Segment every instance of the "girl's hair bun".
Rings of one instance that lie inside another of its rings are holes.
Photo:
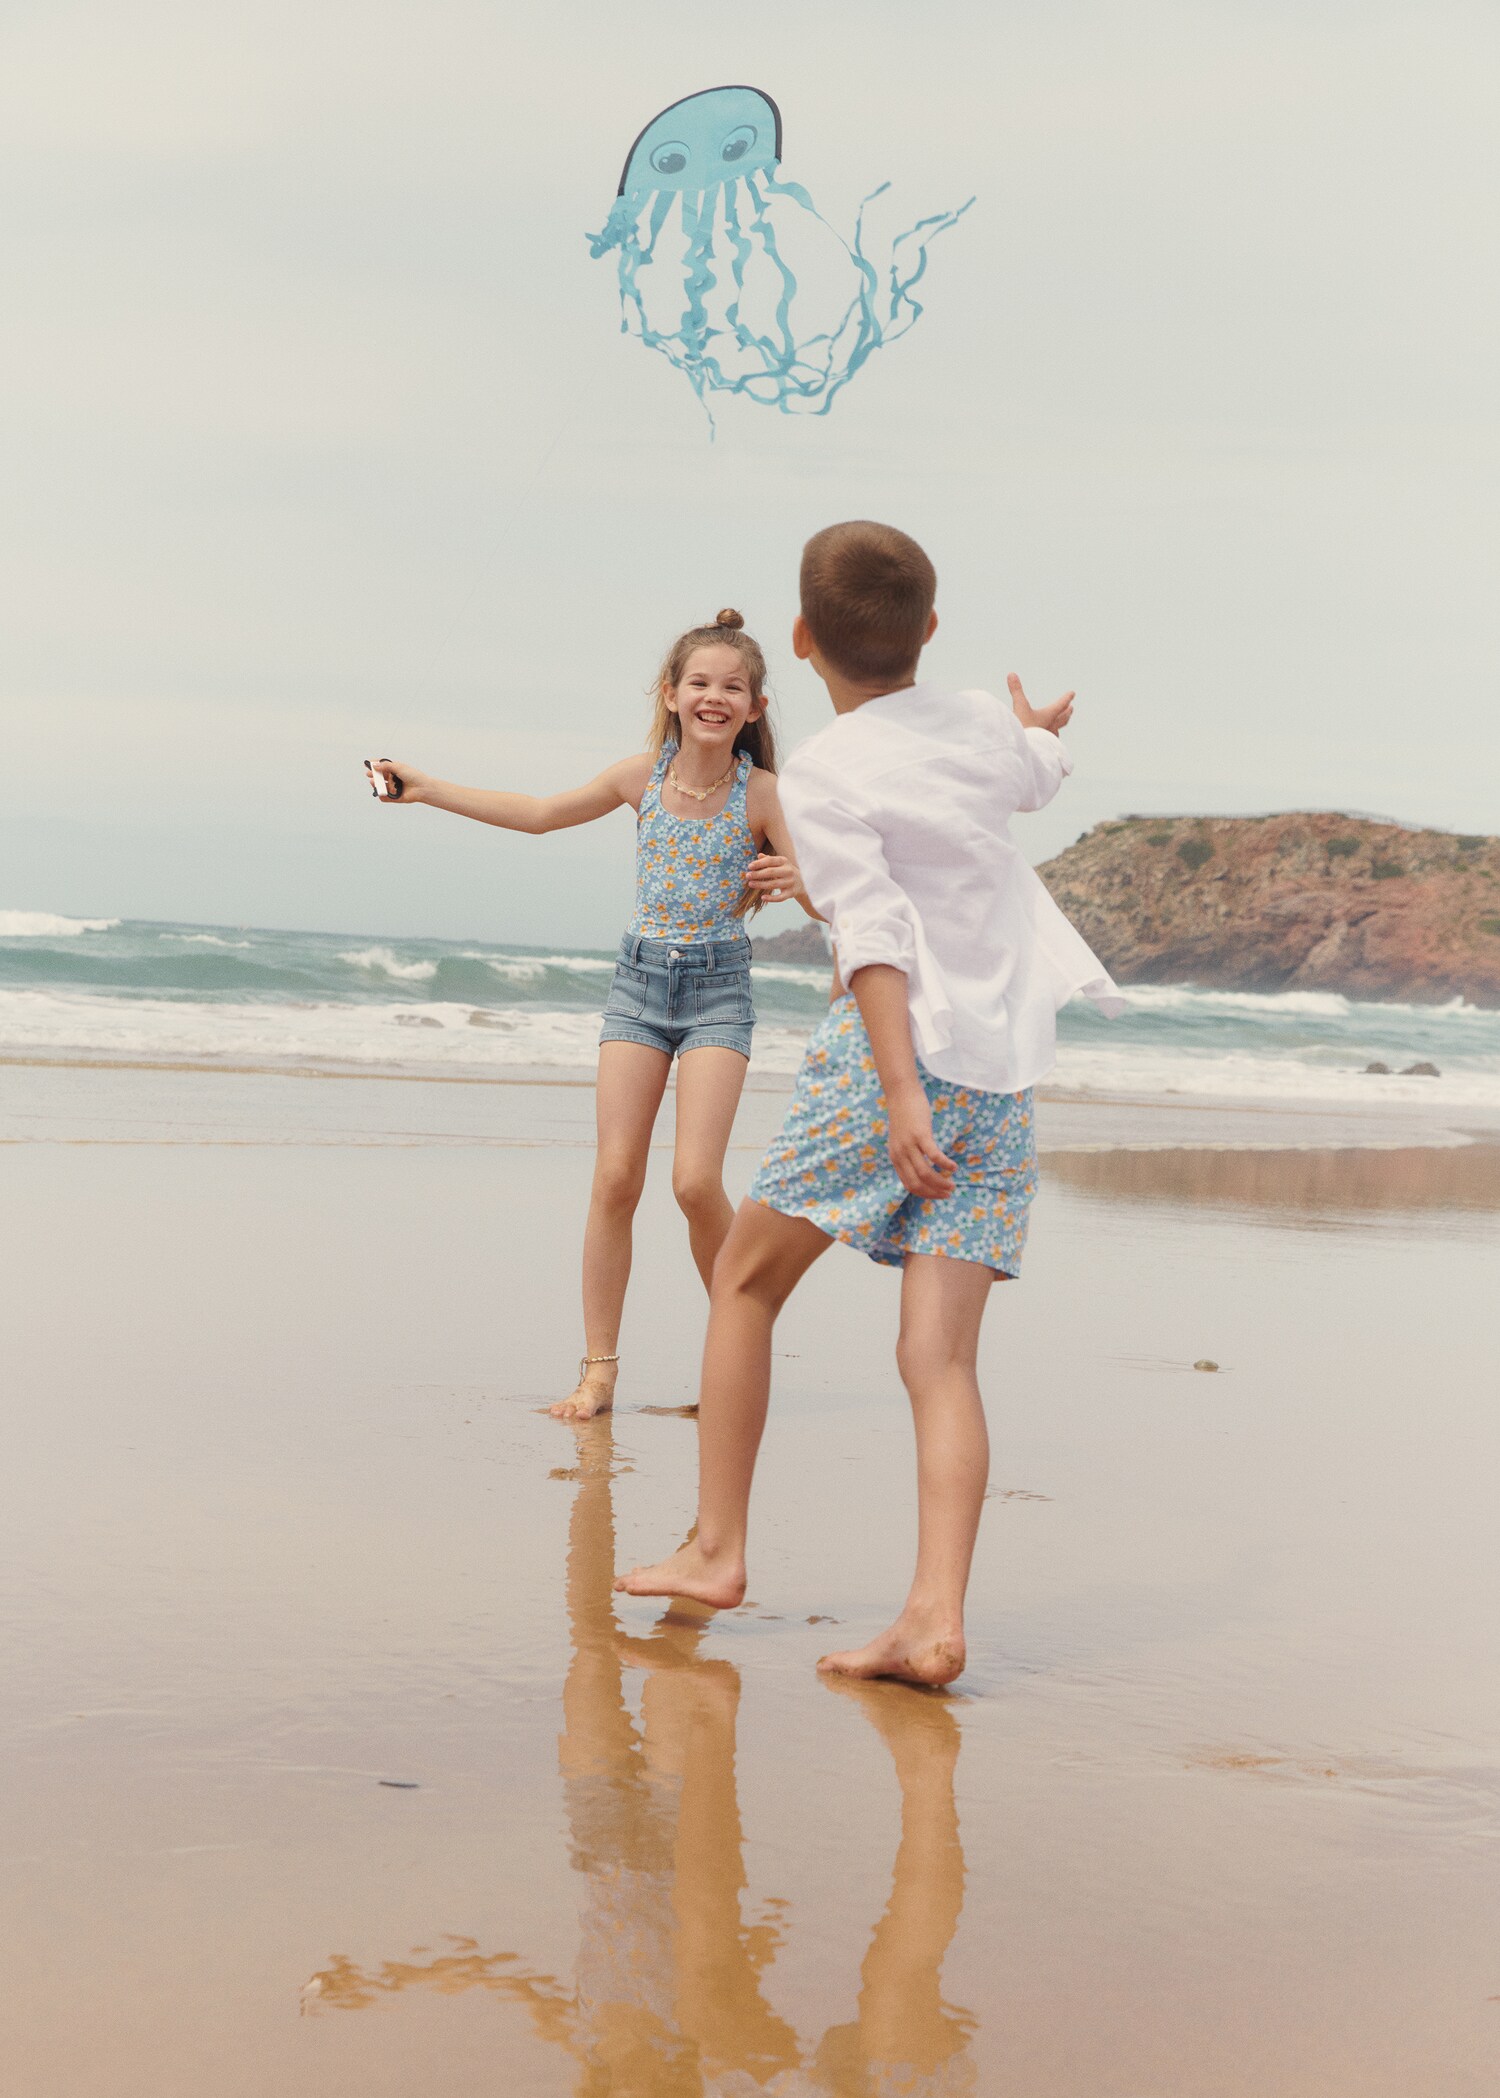
[[[716,627],[733,631],[743,630],[745,623],[743,615],[735,608],[724,608],[719,611],[714,623]]]

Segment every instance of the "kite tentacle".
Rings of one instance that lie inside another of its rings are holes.
[[[762,339],[749,330],[741,319],[741,306],[745,291],[746,272],[753,259],[753,244],[741,225],[734,191],[737,185],[726,184],[723,194],[723,208],[726,231],[732,245],[731,273],[734,286],[734,297],[726,311],[726,320],[741,348],[750,349],[762,347]]]
[[[653,260],[660,235],[670,213],[673,195],[664,192],[655,194],[652,199],[647,240],[643,246],[640,240],[638,221],[640,206],[638,201],[620,244],[621,252],[618,272],[621,307],[621,332],[629,333],[630,311],[634,311],[642,341],[653,347],[659,347],[647,318],[638,279],[641,268]]]
[[[706,345],[717,331],[709,324],[706,300],[716,282],[711,265],[715,199],[713,191],[694,196],[684,191],[682,198],[682,217],[688,245],[684,261],[687,302],[681,325],[681,338],[692,362],[712,364]]]
[[[616,246],[624,247],[633,230],[638,206],[631,200],[622,195],[616,201],[604,226],[598,234],[584,236],[589,241],[591,257],[597,259]]]
[[[976,200],[972,197],[952,212],[931,215],[897,237],[893,244],[890,268],[890,312],[893,325],[886,338],[893,341],[909,330],[925,309],[912,295],[912,289],[925,273],[928,261],[928,245],[936,235],[954,225],[970,208]],[[904,278],[899,275],[898,255],[904,244],[914,239],[918,241],[915,264]],[[898,320],[897,316],[902,308],[906,309],[904,317]]]
[[[780,336],[780,348],[774,351],[768,341],[764,346],[774,360],[772,370],[789,375],[797,361],[798,353],[791,323],[791,306],[797,290],[797,278],[780,252],[765,200],[754,176],[745,177],[745,185],[755,205],[754,227],[766,254],[778,273],[781,287],[775,313],[775,324]],[[784,188],[769,168],[760,171],[770,189],[780,191]],[[785,395],[778,393],[777,403],[785,413]]]
[[[772,161],[699,187],[635,186],[618,199],[600,233],[588,237],[595,258],[616,248],[622,328],[684,372],[714,426],[708,398],[715,392],[738,393],[785,413],[828,414],[834,400],[878,348],[906,333],[923,312],[915,291],[926,271],[930,242],[968,212],[974,198],[953,211],[929,215],[893,238],[887,263],[878,269],[864,248],[866,210],[890,185],[873,189],[860,203],[851,242],[823,216],[802,184],[780,178]],[[853,271],[853,290],[833,326],[798,339],[794,320],[799,280],[780,243],[773,205],[783,198],[833,235]],[[659,313],[661,287],[679,282],[685,303],[668,331],[651,323],[642,273],[655,260],[650,296]],[[678,199],[684,246],[678,263],[658,258],[659,241]]]

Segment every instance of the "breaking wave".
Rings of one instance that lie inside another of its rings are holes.
[[[75,918],[49,912],[0,912],[0,1047],[23,1053],[381,1065],[398,1068],[592,1067],[612,954],[600,951]],[[1427,1100],[1500,1107],[1500,1013],[1471,1007],[1362,1003],[1328,992],[1255,993],[1139,985],[1126,989],[1126,1013],[1112,1024],[1081,1003],[1061,1014],[1056,1089],[1097,1093],[1356,1102]],[[827,997],[827,967],[770,961],[756,965],[756,1069],[790,1074]],[[1438,1066],[1438,1080],[1409,1069],[1419,1062]]]

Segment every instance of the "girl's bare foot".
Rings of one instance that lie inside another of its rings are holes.
[[[577,1421],[587,1420],[612,1410],[618,1367],[617,1363],[595,1363],[585,1368],[578,1384],[570,1395],[553,1403],[548,1410],[553,1417]]]
[[[930,1687],[941,1687],[957,1679],[967,1662],[962,1624],[904,1612],[894,1625],[863,1648],[825,1655],[817,1664],[821,1673],[864,1679],[889,1678]]]
[[[639,1567],[614,1580],[615,1591],[634,1595],[682,1597],[718,1609],[737,1607],[744,1597],[747,1580],[742,1557],[708,1556],[695,1538],[691,1539],[668,1559],[653,1566]]]

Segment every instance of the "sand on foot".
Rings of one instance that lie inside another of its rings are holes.
[[[890,1679],[931,1688],[944,1687],[958,1678],[966,1664],[966,1648],[962,1629],[937,1631],[931,1626],[908,1625],[901,1620],[863,1647],[824,1655],[817,1664],[820,1674],[865,1680]]]

